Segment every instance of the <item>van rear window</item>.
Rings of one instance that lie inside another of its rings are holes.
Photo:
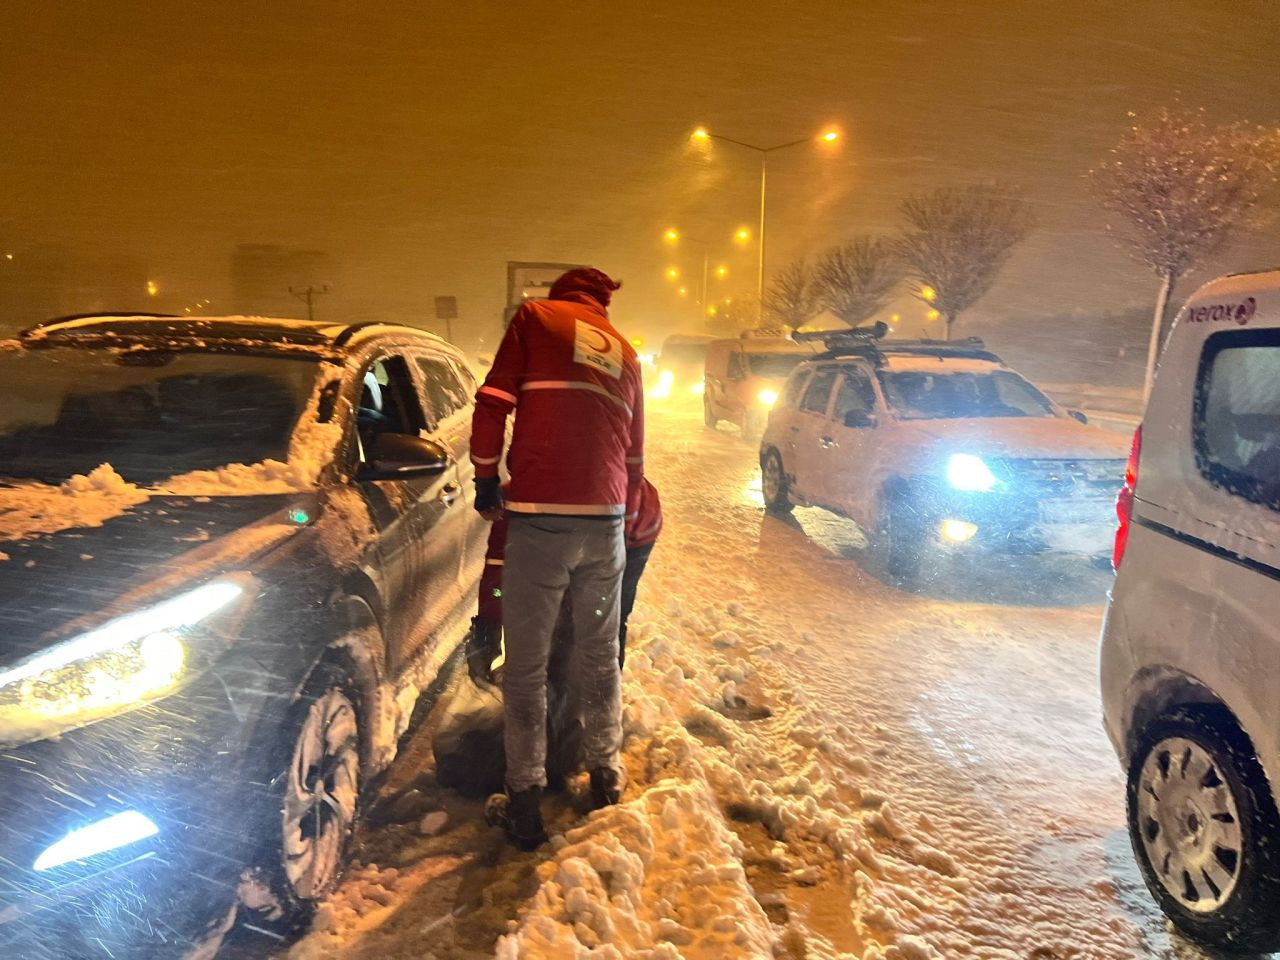
[[[1226,331],[1207,338],[1201,362],[1193,414],[1196,465],[1211,483],[1248,500],[1280,510],[1280,330]]]

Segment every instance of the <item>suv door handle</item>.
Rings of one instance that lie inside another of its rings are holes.
[[[800,430],[799,426],[795,425],[790,426],[790,431],[797,434]]]
[[[819,439],[819,445],[825,449],[828,449],[836,445],[834,439],[828,436],[824,436]]]
[[[438,499],[446,506],[451,505],[458,497],[461,493],[461,486],[453,482],[449,482],[444,485],[439,492]]]

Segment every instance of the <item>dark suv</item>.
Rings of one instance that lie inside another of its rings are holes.
[[[465,597],[482,563],[484,529],[470,503],[469,427],[474,380],[458,350],[411,327],[244,319],[89,316],[48,322],[0,344],[0,826],[0,956],[181,956],[228,924],[237,900],[257,904],[265,919],[296,920],[337,882],[352,826],[371,778],[390,763],[416,697],[456,646]]]

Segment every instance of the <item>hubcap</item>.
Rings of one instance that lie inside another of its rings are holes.
[[[780,495],[782,478],[781,466],[777,457],[772,455],[766,458],[762,480],[763,493],[767,502],[772,503],[776,502]]]
[[[330,690],[311,705],[294,747],[283,804],[283,846],[285,874],[298,897],[312,900],[324,894],[337,877],[350,828],[355,818],[359,783],[358,721],[352,702],[339,690]]]
[[[1243,840],[1236,800],[1213,757],[1204,748],[1186,738],[1172,737],[1160,742],[1144,760],[1138,791],[1138,826],[1146,857],[1167,892],[1185,908],[1196,913],[1210,913],[1220,908],[1232,895],[1239,880],[1243,854]]]

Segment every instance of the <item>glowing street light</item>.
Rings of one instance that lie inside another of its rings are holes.
[[[679,269],[673,266],[668,268],[666,272],[666,275],[668,279],[673,281],[678,279],[680,274]]]
[[[153,280],[148,280],[146,283],[146,290],[149,296],[156,297],[159,291],[158,284]]]
[[[691,138],[693,142],[708,146],[713,139],[756,152],[760,158],[760,206],[758,239],[757,298],[763,305],[763,289],[765,257],[767,195],[767,161],[770,154],[806,144],[819,143],[832,144],[840,138],[839,131],[831,128],[812,136],[767,147],[763,147],[711,132],[705,126],[699,126],[693,131]],[[745,243],[749,235],[740,230],[737,238]]]
[[[926,301],[931,303],[935,301],[937,297],[937,293],[935,289],[927,285],[922,287],[920,296]]]
[[[751,235],[749,228],[744,227],[737,230],[734,235],[736,240],[741,243],[749,242]]]
[[[717,278],[724,280],[728,275],[729,271],[726,265],[721,264],[717,266],[715,271]]]
[[[677,291],[679,296],[683,297],[687,296],[687,287],[681,286]]]
[[[679,231],[674,228],[669,228],[664,232],[663,237],[666,242],[674,244],[678,242],[680,238]]]

